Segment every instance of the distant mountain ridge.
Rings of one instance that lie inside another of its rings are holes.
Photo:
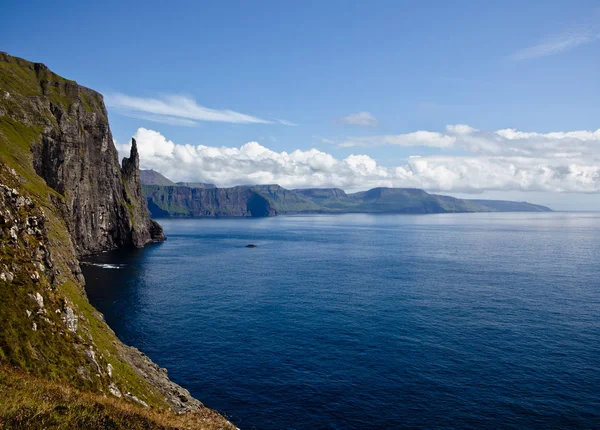
[[[338,188],[286,189],[276,184],[260,185],[245,185],[228,188],[217,188],[213,184],[174,182],[155,171],[145,171],[153,174],[142,174],[142,190],[152,217],[251,217],[274,216],[280,214],[319,213],[394,213],[417,214],[475,212],[551,212],[550,208],[525,202],[460,199],[448,196],[431,194],[421,189],[411,188],[392,188],[378,187],[365,191],[349,194]]]
[[[177,185],[176,183],[170,180],[158,172],[151,170],[140,170],[140,177],[142,184],[147,185],[173,186]]]

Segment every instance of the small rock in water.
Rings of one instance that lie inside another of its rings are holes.
[[[254,244],[249,244],[244,247],[249,248],[255,248],[258,246]]]

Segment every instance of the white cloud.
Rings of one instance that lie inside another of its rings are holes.
[[[437,132],[421,131],[412,132],[412,133],[393,135],[386,135],[362,137],[349,137],[338,146],[343,147],[364,147],[388,145],[395,145],[408,147],[417,146],[424,146],[444,148],[453,146],[456,140],[454,136],[445,135]]]
[[[354,125],[366,127],[373,127],[378,125],[378,121],[371,113],[367,112],[358,112],[360,113],[351,114],[336,120],[333,122],[340,124]]]
[[[281,119],[277,119],[276,121],[281,124],[283,125],[290,126],[296,126],[299,125],[295,123],[287,120]]]
[[[378,186],[395,187],[414,187],[435,191],[476,193],[492,190],[499,191],[600,192],[600,130],[595,132],[584,131],[549,133],[525,133],[510,129],[493,132],[483,132],[467,126],[449,126],[444,133],[426,132],[420,133],[431,146],[441,147],[451,141],[451,145],[472,149],[469,156],[430,156],[410,157],[399,166],[381,166],[370,156],[362,154],[351,155],[344,159],[337,159],[332,155],[315,149],[286,152],[275,152],[255,142],[246,143],[238,148],[234,147],[176,144],[155,131],[141,128],[135,134],[140,154],[142,168],[157,170],[173,180],[211,182],[221,186],[255,183],[277,183],[288,188],[317,187],[337,187],[350,191],[362,190]],[[119,150],[128,153],[130,145],[117,145]],[[420,142],[414,136],[400,142]]]
[[[173,123],[173,118],[183,122],[177,125],[194,125],[196,121],[206,121],[244,124],[253,123],[272,123],[272,121],[265,120],[257,117],[229,110],[217,110],[198,105],[195,100],[184,96],[170,95],[159,98],[134,97],[118,93],[106,95],[105,100],[108,107],[116,110],[123,115],[136,117],[146,119],[151,121]]]
[[[145,120],[153,122],[162,123],[171,125],[191,127],[196,126],[198,122],[187,119],[168,116],[156,115],[140,113],[131,112],[127,112],[126,116],[133,118]]]
[[[584,29],[579,31],[564,34],[547,40],[543,42],[520,50],[513,54],[511,58],[516,61],[533,59],[555,54],[558,54],[577,47],[594,41],[595,40],[599,39],[600,35],[589,29]]]
[[[524,132],[513,129],[503,129],[495,131],[482,131],[467,125],[448,125],[443,133],[438,132],[420,131],[404,134],[393,135],[350,137],[340,144],[341,147],[366,147],[388,145],[395,145],[407,147],[429,147],[450,149],[455,148],[462,149],[474,154],[504,156],[541,157],[572,159],[586,158],[598,161],[600,157],[600,129],[593,131],[552,132],[548,133]]]

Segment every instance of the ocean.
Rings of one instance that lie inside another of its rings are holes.
[[[104,314],[108,323],[124,342],[140,348],[207,406],[218,410],[242,429],[477,428],[600,428],[600,213],[481,213],[471,214],[401,215],[320,215],[246,219],[161,219],[168,241],[138,250],[108,252],[89,259],[82,265],[90,301]]]

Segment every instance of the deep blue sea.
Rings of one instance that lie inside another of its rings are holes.
[[[139,347],[207,406],[219,410],[243,429],[470,428],[600,428],[600,213],[498,213],[492,214],[286,216],[260,219],[209,219],[161,220],[169,241],[140,250],[113,252],[94,257],[93,262],[108,266],[83,265],[89,298],[124,342]],[[243,247],[251,242],[259,246],[253,249]]]

